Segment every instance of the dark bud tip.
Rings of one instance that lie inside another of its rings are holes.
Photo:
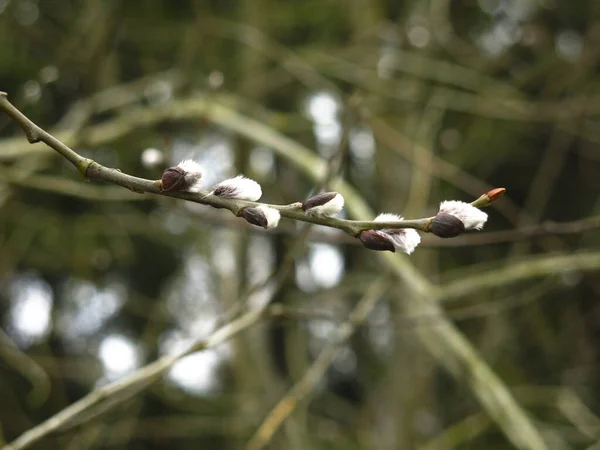
[[[332,200],[338,193],[336,192],[326,192],[324,193],[320,193],[310,197],[302,204],[302,209],[305,211],[312,208],[323,205]]]
[[[244,208],[238,215],[243,218],[248,222],[253,225],[260,226],[267,229],[268,225],[267,219],[263,211],[257,208],[250,207],[248,208]]]
[[[439,237],[444,238],[450,238],[458,236],[465,231],[464,223],[459,219],[451,214],[443,213],[438,213],[429,225],[429,231]]]
[[[175,166],[166,169],[163,173],[161,180],[161,187],[162,191],[175,191],[184,189],[186,182],[185,177],[185,173],[180,167]]]
[[[376,230],[368,230],[360,233],[359,238],[365,247],[372,250],[381,251],[388,251],[395,252],[395,248],[391,240],[383,233]]]

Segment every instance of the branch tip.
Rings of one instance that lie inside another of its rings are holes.
[[[503,196],[506,191],[506,188],[500,187],[501,188],[496,188],[489,191],[485,194],[488,199],[490,203],[495,201],[501,197],[502,196]]]

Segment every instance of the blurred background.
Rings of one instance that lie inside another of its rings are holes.
[[[316,379],[265,448],[282,449],[514,449],[514,437],[485,406],[485,397],[460,370],[448,371],[436,349],[437,327],[451,325],[515,398],[549,448],[600,449],[600,252],[598,248],[600,168],[600,6],[596,1],[519,0],[419,1],[306,0],[291,2],[268,0],[0,0],[0,88],[22,112],[86,157],[142,178],[159,179],[164,168],[191,157],[205,166],[205,186],[242,172],[263,185],[263,202],[284,204],[303,200],[339,175],[374,212],[392,212],[411,218],[433,215],[442,199],[471,201],[492,187],[505,186],[508,194],[487,210],[490,220],[483,231],[445,240],[426,235],[412,256],[392,254],[405,277],[355,239],[321,227],[309,228],[284,219],[278,228],[266,233],[223,211],[173,199],[138,194],[99,182],[85,184],[73,166],[42,144],[31,145],[7,115],[0,114],[0,365],[0,447],[92,391],[125,376],[195,338],[208,337],[233,308],[250,309],[270,302],[278,311],[224,344],[179,360],[163,377],[114,408],[98,411],[43,438],[32,449],[243,449],[277,402],[305,375],[322,350],[338,343]],[[411,279],[427,285],[431,304],[442,304],[434,314],[418,315],[409,300]],[[376,296],[352,337],[339,341],[340,326],[354,306]],[[285,139],[291,139],[310,154],[285,157]],[[327,177],[317,174],[317,159],[327,163]]]

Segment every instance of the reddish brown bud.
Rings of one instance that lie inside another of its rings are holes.
[[[444,238],[449,238],[457,236],[465,231],[464,223],[459,219],[451,214],[443,213],[438,213],[429,225],[428,230],[429,231],[439,237]]]
[[[178,166],[174,166],[166,169],[163,173],[161,180],[161,191],[176,191],[185,189],[186,186],[185,171]]]
[[[360,233],[359,238],[365,247],[372,250],[383,251],[388,251],[395,252],[395,248],[393,242],[383,233],[377,230],[367,230]]]
[[[267,218],[265,214],[261,209],[253,207],[248,207],[239,212],[239,216],[243,218],[251,224],[255,225],[260,226],[266,229],[268,228],[268,222]]]
[[[495,201],[499,198],[506,192],[506,188],[496,188],[487,192],[486,195],[490,203]]]

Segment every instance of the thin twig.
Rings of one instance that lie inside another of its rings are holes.
[[[206,192],[195,193],[171,191],[165,192],[161,190],[157,181],[144,179],[123,173],[119,170],[106,167],[92,160],[81,156],[66,145],[36,125],[8,101],[5,93],[0,92],[0,109],[4,110],[23,130],[31,143],[44,142],[72,163],[86,178],[100,180],[121,186],[137,193],[148,193],[167,196],[230,210],[236,216],[245,208],[265,204],[256,202],[220,198],[216,196],[208,196]],[[278,210],[281,216],[295,220],[339,229],[355,237],[362,231],[372,229],[413,228],[427,233],[432,217],[411,220],[378,222],[370,221],[358,221],[309,215],[305,214],[301,207],[301,203],[295,203],[288,205],[266,205]],[[486,206],[485,203],[478,206]]]

